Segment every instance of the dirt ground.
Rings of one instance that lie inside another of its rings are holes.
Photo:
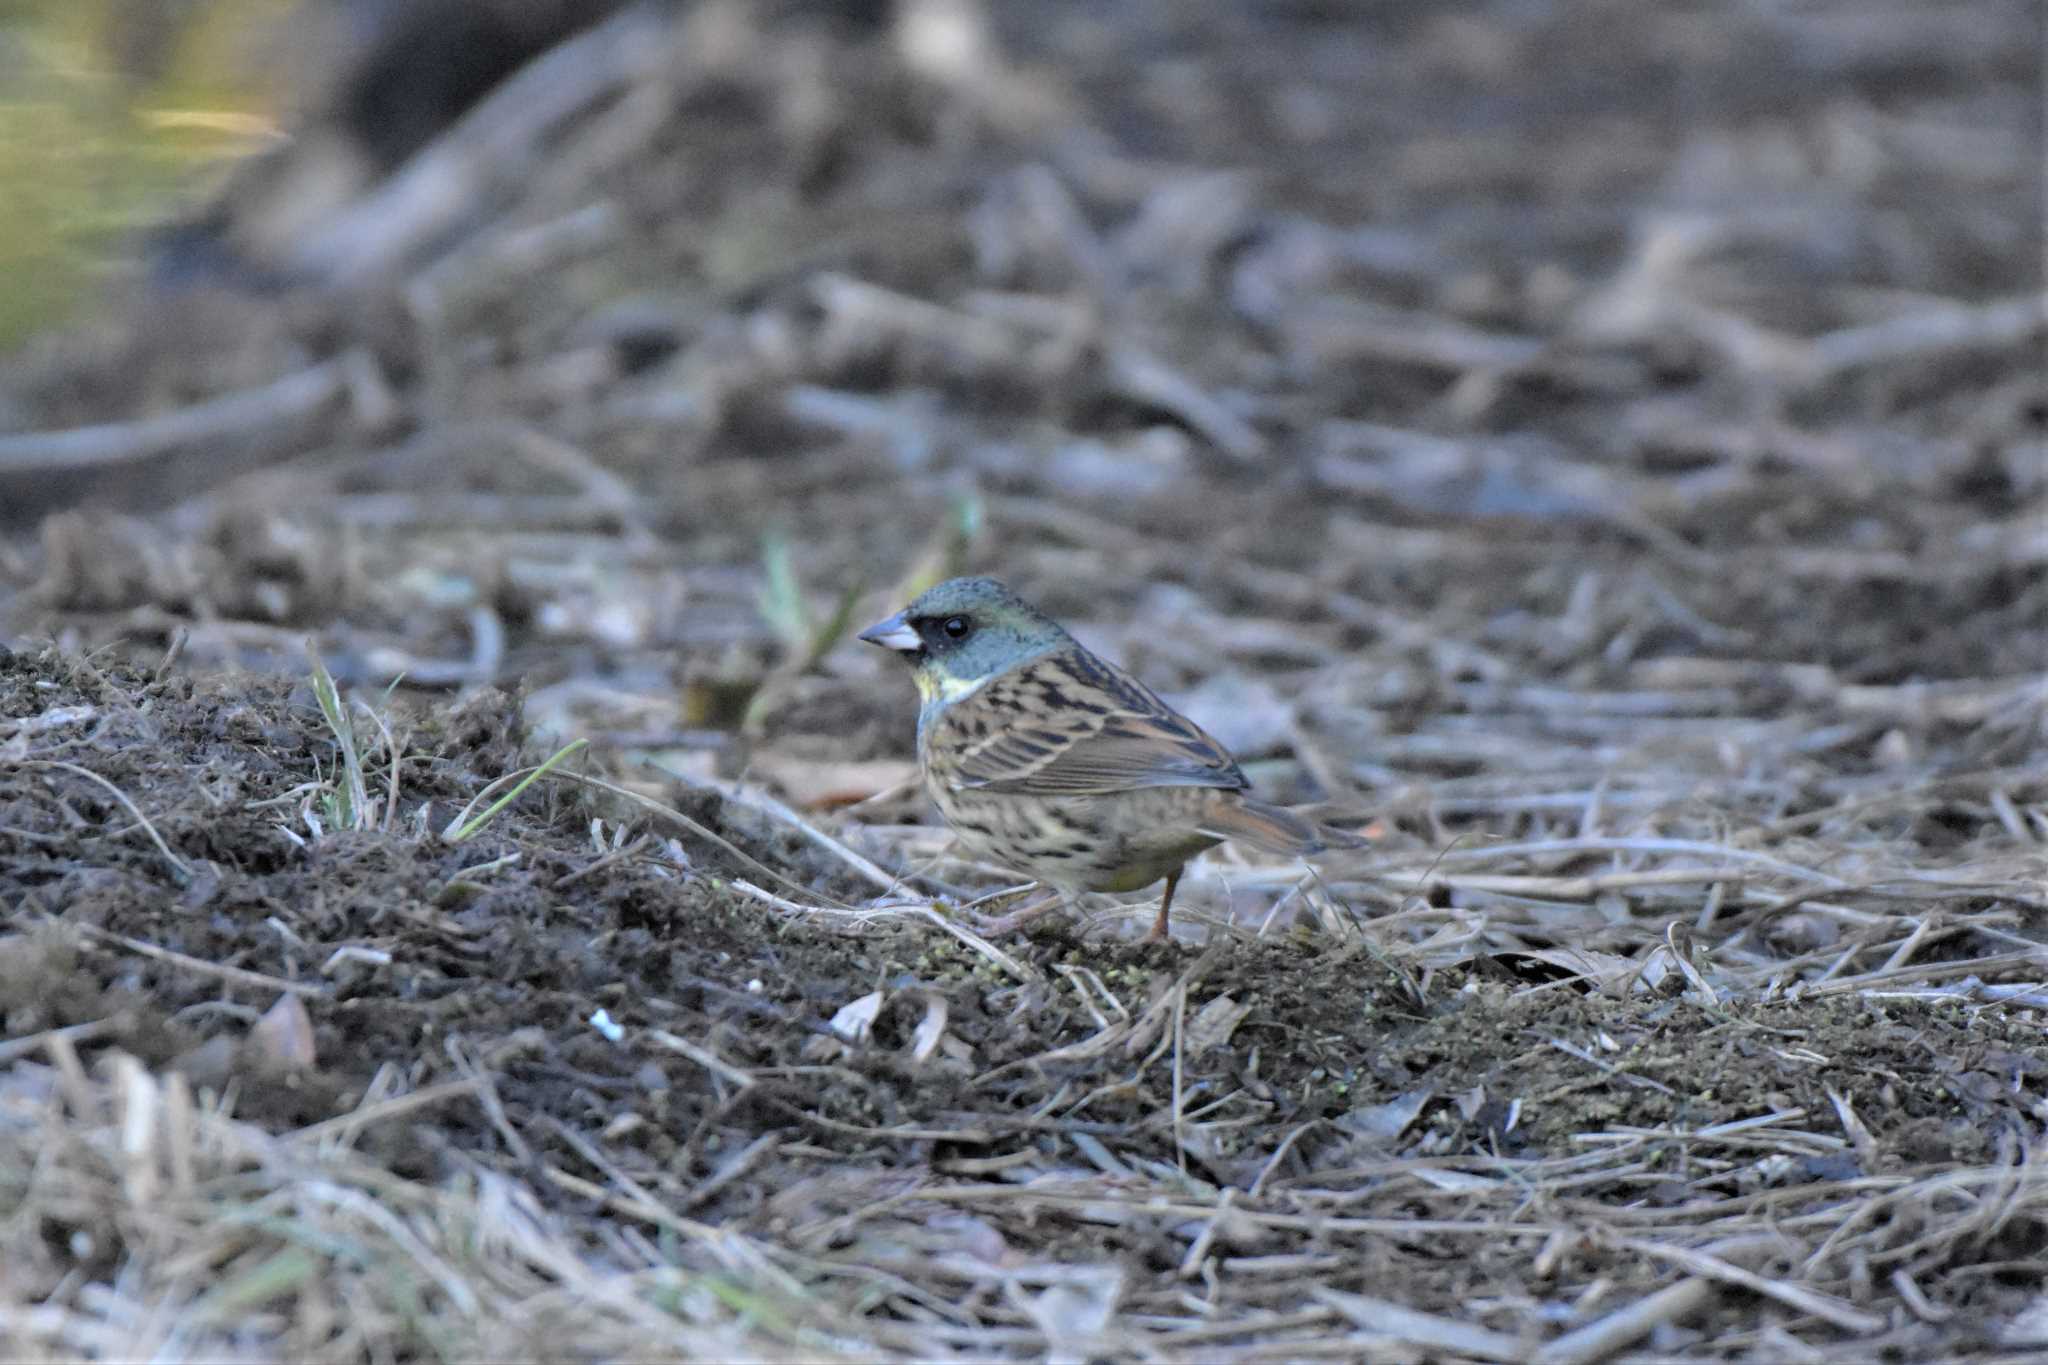
[[[320,224],[269,219],[311,134],[231,182],[156,274],[0,368],[0,1188],[0,1336],[13,1359],[2039,1360],[2048,1349],[2048,502],[2039,11],[1991,0],[1950,7],[926,5],[884,14],[728,3],[621,11],[539,60],[410,162],[465,188],[452,209],[367,174]],[[1147,900],[1099,898],[995,938],[964,903],[1011,880],[958,857],[910,780],[914,692],[898,667],[848,634],[925,581],[966,569],[1000,574],[1213,729],[1271,799],[1309,806],[1371,840],[1308,871],[1217,851],[1189,870],[1172,945],[1139,946]],[[554,768],[478,820],[516,778],[576,740]]]

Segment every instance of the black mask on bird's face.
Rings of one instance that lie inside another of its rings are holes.
[[[920,689],[929,698],[971,684],[1059,646],[1068,639],[1061,627],[990,578],[965,578],[946,581],[925,592],[901,611],[859,633],[860,640],[899,652],[921,673],[937,673],[930,688],[920,679]]]

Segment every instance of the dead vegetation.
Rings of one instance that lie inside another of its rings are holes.
[[[2048,1341],[2048,571],[2037,16],[2024,5],[1399,9],[902,5],[880,28],[711,0],[682,13],[630,7],[552,50],[315,232],[234,239],[296,290],[189,289],[41,344],[0,378],[22,430],[1,437],[0,652],[0,1320],[11,1359],[892,1358],[1535,1360],[2034,1359]],[[957,860],[907,785],[911,694],[885,661],[843,645],[846,621],[937,572],[997,570],[1179,702],[1238,753],[1265,794],[1354,821],[1374,846],[1306,872],[1212,854],[1184,883],[1186,943],[1141,950],[1123,939],[1150,907],[1090,903],[1015,940],[984,941],[946,909],[1005,880]],[[589,740],[500,809],[493,802],[574,738]]]

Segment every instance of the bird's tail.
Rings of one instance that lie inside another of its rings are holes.
[[[1315,825],[1293,812],[1242,796],[1213,802],[1200,827],[1202,833],[1243,843],[1262,851],[1284,856],[1305,857],[1337,848],[1365,847],[1365,841],[1347,833]]]

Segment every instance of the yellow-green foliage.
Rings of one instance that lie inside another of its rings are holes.
[[[259,144],[264,131],[255,34],[271,25],[286,0],[214,0],[200,6],[169,48],[161,74],[149,81],[126,80],[116,68],[117,26],[146,9],[109,0],[0,0],[0,280],[0,350],[61,319],[111,267],[137,228],[171,215],[181,201],[199,197],[228,158]]]

